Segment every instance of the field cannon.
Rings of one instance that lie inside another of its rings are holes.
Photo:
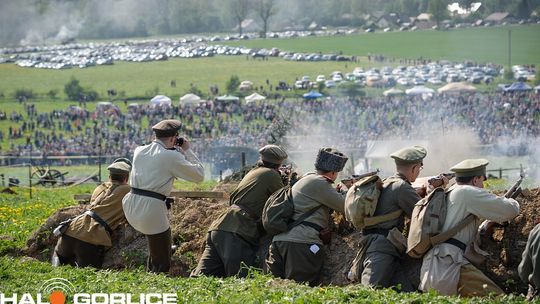
[[[47,187],[62,186],[64,185],[65,176],[70,172],[63,172],[63,173],[58,170],[54,169],[50,169],[49,166],[46,167],[39,166],[33,167],[31,177],[34,185],[39,185]]]

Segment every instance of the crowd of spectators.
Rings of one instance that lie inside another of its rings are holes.
[[[32,155],[36,156],[105,155],[131,157],[136,146],[150,142],[152,138],[151,126],[164,118],[179,118],[184,124],[181,132],[194,142],[193,147],[205,163],[220,162],[219,147],[247,147],[255,149],[269,142],[279,142],[286,145],[289,150],[301,150],[306,141],[317,138],[317,143],[343,148],[362,149],[369,140],[376,140],[392,134],[393,138],[411,139],[424,138],[426,131],[432,130],[434,126],[461,127],[469,129],[476,133],[482,144],[496,144],[501,138],[538,137],[540,133],[540,95],[533,93],[501,94],[496,92],[487,94],[479,93],[455,95],[437,95],[427,98],[419,96],[370,97],[357,98],[324,98],[316,100],[281,99],[248,104],[238,103],[203,102],[199,106],[183,107],[153,107],[149,105],[131,106],[122,113],[116,106],[99,108],[93,112],[78,107],[39,113],[32,104],[25,104],[25,113],[12,112],[3,116],[11,120],[7,134],[0,133],[0,138],[10,141],[9,151],[2,151],[3,155],[19,156]],[[22,142],[14,139],[25,137]]]

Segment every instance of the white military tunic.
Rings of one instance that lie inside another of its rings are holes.
[[[129,180],[129,185],[133,188],[141,189],[156,192],[169,197],[175,178],[179,178],[193,182],[202,182],[204,178],[204,170],[203,165],[191,149],[188,149],[184,154],[175,150],[168,150],[162,141],[156,139],[151,144],[137,147],[134,152],[133,165]],[[168,212],[164,201],[154,198],[128,193],[123,200],[123,208],[127,221],[137,230],[144,234],[151,235],[161,233],[165,231],[169,228]]]
[[[448,197],[448,206],[446,220],[444,225],[441,231],[446,231],[455,226],[469,214],[474,214],[479,218],[500,222],[511,220],[519,214],[519,203],[514,199],[497,196],[483,189],[469,185],[454,185]],[[449,295],[456,295],[459,281],[461,265],[471,264],[463,255],[463,251],[454,245],[446,243],[443,243],[435,246],[424,256],[421,271],[421,277],[420,290],[427,291],[431,288],[440,292],[438,293]],[[468,246],[474,241],[480,221],[477,219],[453,236],[453,238],[460,241]]]

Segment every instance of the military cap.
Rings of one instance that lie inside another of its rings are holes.
[[[331,148],[321,148],[318,153],[315,164],[315,168],[318,170],[336,172],[342,171],[348,159],[344,154],[335,149]]]
[[[123,162],[129,165],[130,166],[132,166],[132,162],[128,159],[126,158],[118,158],[114,160],[113,163],[122,162]]]
[[[175,136],[179,130],[181,126],[181,122],[178,120],[170,119],[166,119],[168,120],[163,120],[153,126],[152,129],[155,133],[157,137],[168,137]]]
[[[276,145],[267,145],[259,149],[259,153],[263,161],[275,164],[281,164],[288,156],[286,152],[280,147]]]
[[[114,162],[110,165],[107,168],[111,174],[129,174],[131,169],[131,165],[123,161],[117,161],[119,162]]]
[[[449,169],[456,174],[456,177],[463,177],[482,176],[486,175],[486,168],[489,163],[489,161],[485,159],[466,159]]]
[[[416,145],[411,147],[407,147],[394,152],[390,156],[394,159],[396,164],[401,165],[413,164],[422,162],[422,160],[426,157],[427,153],[426,148]]]

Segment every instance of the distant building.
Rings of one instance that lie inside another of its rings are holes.
[[[416,20],[419,21],[430,21],[432,16],[431,14],[427,13],[422,13],[416,17]]]
[[[515,19],[510,13],[506,12],[495,12],[497,13],[493,13],[484,19],[485,22],[495,23],[499,23],[515,21],[513,20]]]

